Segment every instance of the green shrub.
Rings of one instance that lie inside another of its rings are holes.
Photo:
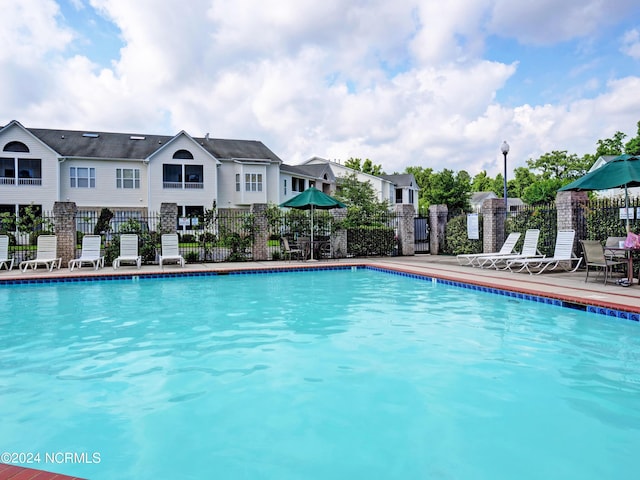
[[[198,263],[199,261],[199,255],[198,253],[194,251],[189,251],[185,256],[185,258],[186,262],[191,263]]]
[[[468,239],[467,226],[467,215],[463,214],[453,218],[447,223],[445,233],[445,242],[444,253],[453,255],[483,253],[483,226],[482,218],[479,219],[479,239]]]
[[[191,234],[181,234],[180,237],[180,242],[185,243],[194,243],[197,241],[195,235]]]
[[[394,228],[389,227],[362,226],[347,229],[347,236],[348,254],[358,257],[392,255],[397,244]]]

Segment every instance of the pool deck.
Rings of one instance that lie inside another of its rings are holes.
[[[11,271],[0,270],[0,287],[4,282],[19,280],[41,281],[45,279],[57,279],[75,277],[97,277],[161,275],[182,274],[186,273],[199,274],[209,272],[225,273],[236,271],[287,269],[326,268],[336,266],[371,266],[491,288],[556,299],[578,305],[587,305],[640,314],[640,287],[636,278],[630,287],[619,286],[614,282],[623,275],[617,273],[605,287],[602,275],[595,271],[590,274],[589,281],[585,283],[585,273],[584,268],[573,273],[562,271],[545,272],[539,275],[482,269],[459,265],[455,257],[442,255],[436,256],[419,254],[414,256],[382,257],[314,261],[273,261],[229,263],[187,264],[184,268],[174,265],[166,265],[162,268],[157,265],[144,266],[139,270],[134,267],[125,267],[115,270],[111,267],[106,267],[97,271],[86,267],[70,272],[68,268],[63,268],[49,272],[43,268],[22,272],[15,268]]]
[[[79,477],[75,477],[39,470],[0,463],[0,480],[84,480]]]

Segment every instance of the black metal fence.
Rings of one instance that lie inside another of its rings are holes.
[[[592,200],[574,207],[573,216],[576,222],[576,239],[592,239],[604,241],[609,237],[626,236],[625,200],[620,198],[605,198]],[[548,257],[554,253],[558,221],[558,214],[555,201],[547,204],[531,205],[523,205],[513,209],[507,213],[505,225],[505,235],[515,231],[524,232],[528,229],[540,229],[539,250]],[[467,253],[477,253],[482,251],[482,220],[480,220],[480,240],[468,240],[466,234],[466,212],[449,212],[444,253],[450,254]],[[638,232],[640,228],[640,198],[630,198],[629,203],[629,224],[631,231]]]
[[[197,217],[179,219],[176,226],[162,225],[161,215],[157,212],[146,215],[136,211],[124,212],[106,217],[95,211],[83,211],[76,214],[77,257],[81,253],[82,236],[89,234],[102,235],[105,260],[108,266],[119,254],[120,234],[133,233],[139,237],[139,251],[144,263],[157,263],[161,248],[161,232],[166,231],[176,231],[179,236],[180,253],[188,263],[203,263],[252,260],[257,239],[266,243],[267,256],[270,261],[284,258],[281,237],[288,237],[292,242],[302,238],[309,238],[313,229],[314,242],[329,247],[316,253],[323,256],[356,257],[392,255],[399,254],[397,236],[398,216],[394,213],[364,216],[357,226],[345,216],[324,210],[314,210],[312,219],[310,210],[282,210],[270,207],[262,221],[258,221],[257,214],[242,210],[224,209],[213,210]],[[16,222],[15,216],[1,224],[0,233],[7,233],[10,238],[10,250],[17,262],[35,257],[37,238],[40,234],[54,234],[54,215],[47,212],[36,215],[28,222],[24,220]]]
[[[507,213],[507,219],[505,225],[505,233],[518,232],[524,232],[529,229],[540,229],[539,246],[540,253],[549,256],[554,254],[557,226],[557,210],[554,202],[546,204],[532,205],[525,205],[517,207]]]

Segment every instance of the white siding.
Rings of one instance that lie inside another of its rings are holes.
[[[14,158],[41,159],[41,185],[0,185],[0,203],[4,204],[41,205],[44,212],[53,211],[54,202],[58,200],[58,159],[56,153],[18,125],[13,125],[0,133],[0,158]],[[24,143],[29,149],[29,153],[7,152],[2,151],[5,145],[12,141],[18,141]]]
[[[89,160],[73,159],[60,163],[61,195],[62,200],[75,202],[80,207],[136,207],[147,208],[147,165],[140,161]],[[70,167],[83,167],[95,169],[95,188],[83,188],[71,187],[70,180]],[[116,172],[117,168],[128,169],[140,169],[140,189],[117,188],[116,181]]]
[[[152,157],[149,164],[149,212],[158,212],[162,203],[176,203],[180,206],[202,206],[206,208],[211,208],[213,200],[217,200],[218,192],[218,174],[215,159],[205,151],[196,143],[186,136],[181,135]],[[187,188],[163,188],[163,164],[198,165],[203,165],[203,189]],[[173,156],[177,150],[187,150],[193,155],[194,159],[174,159]]]

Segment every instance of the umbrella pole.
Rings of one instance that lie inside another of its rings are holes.
[[[625,186],[625,211],[626,223],[626,227],[627,235],[630,231],[629,216],[628,188],[626,183]]]
[[[310,247],[310,261],[314,261],[313,255],[314,253],[314,229],[313,227],[314,223],[313,219],[314,211],[314,207],[312,204],[310,212],[311,216],[310,221],[311,226]]]

